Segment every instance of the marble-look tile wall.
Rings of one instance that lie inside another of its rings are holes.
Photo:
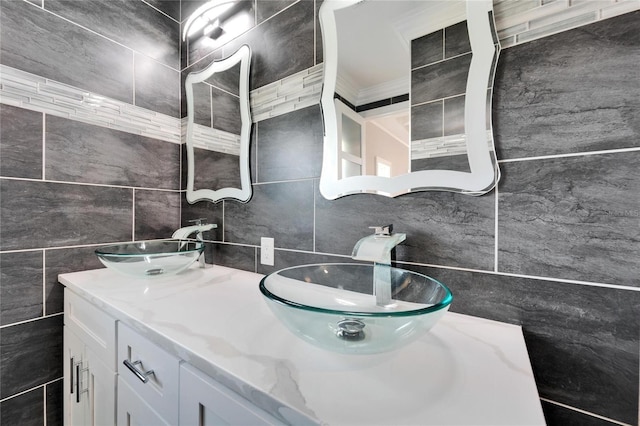
[[[179,2],[107,1],[43,1],[0,0],[1,33],[0,64],[6,72],[2,79],[18,76],[17,83],[1,87],[5,94],[24,83],[24,93],[2,96],[0,107],[0,324],[0,425],[62,425],[63,292],[57,274],[101,267],[93,252],[95,244],[165,237],[180,225],[180,144],[174,143],[164,123],[173,123],[179,143],[180,107]],[[147,122],[150,132],[132,130],[128,122]],[[158,138],[148,135],[164,131],[169,136]],[[42,82],[42,86],[29,86],[29,81]],[[19,79],[25,72],[32,76],[27,80]],[[105,97],[108,101],[93,109]],[[155,115],[165,117],[154,122]]]
[[[547,421],[551,425],[638,424],[640,307],[640,176],[637,165],[640,160],[640,130],[637,125],[640,108],[638,58],[640,54],[640,12],[635,11],[503,50],[497,67],[493,113],[498,157],[503,175],[497,190],[482,197],[436,192],[409,194],[394,199],[368,194],[353,195],[328,202],[318,192],[322,150],[322,116],[318,104],[254,123],[251,153],[253,198],[246,204],[229,201],[188,205],[183,198],[182,221],[205,216],[220,226],[209,236],[213,242],[206,256],[215,263],[265,273],[295,264],[348,260],[354,243],[369,232],[368,226],[390,223],[409,236],[396,252],[397,264],[427,272],[449,284],[454,294],[453,311],[522,325]],[[237,43],[249,43],[256,59],[250,87],[254,88],[318,63],[319,32],[314,33],[314,2],[277,2],[288,9],[259,24]],[[259,265],[260,237],[275,237],[275,267]],[[267,48],[262,39],[278,40]]]

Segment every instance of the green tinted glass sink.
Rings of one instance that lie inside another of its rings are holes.
[[[188,268],[200,255],[204,249],[204,243],[196,241],[173,239],[169,240],[145,241],[111,245],[99,247],[95,252],[101,262],[107,267],[124,274],[137,277],[145,277],[176,274]]]
[[[451,292],[446,286],[431,277],[407,270],[381,265],[349,264],[316,264],[283,269],[267,276],[261,280],[260,289],[272,311],[293,333],[310,343],[325,349],[345,353],[378,353],[396,349],[411,342],[425,333],[444,315],[453,299]],[[389,301],[381,306],[374,295],[374,271],[378,279],[387,282],[391,296]]]

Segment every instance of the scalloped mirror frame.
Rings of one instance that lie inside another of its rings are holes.
[[[448,170],[423,170],[389,178],[376,176],[357,176],[339,179],[337,114],[334,102],[334,94],[337,82],[338,46],[335,11],[350,6],[365,0],[324,0],[319,13],[323,40],[324,78],[321,101],[324,123],[324,131],[323,162],[320,183],[320,192],[326,199],[336,199],[343,196],[361,193],[371,193],[394,197],[410,192],[425,191],[445,191],[460,192],[472,195],[481,195],[491,191],[497,183],[500,175],[497,161],[492,161],[489,145],[493,146],[493,137],[487,140],[487,114],[487,86],[499,52],[499,45],[494,44],[489,12],[493,11],[492,0],[471,0],[466,2],[467,21],[472,53],[472,58],[466,86],[465,115],[466,142],[470,172],[464,172]]]
[[[217,202],[226,199],[233,199],[243,202],[248,202],[252,195],[252,188],[250,179],[249,160],[249,147],[252,122],[250,113],[249,96],[249,70],[251,58],[251,50],[248,45],[243,45],[232,55],[224,59],[215,61],[201,71],[191,73],[186,77],[185,84],[188,117],[186,141],[187,149],[187,163],[188,169],[186,199],[191,204],[201,201]],[[194,121],[195,113],[193,88],[194,84],[203,82],[215,74],[229,69],[238,64],[240,62],[239,94],[240,102],[241,126],[239,163],[241,188],[202,189],[194,190],[195,172],[195,156],[193,135],[194,131]]]

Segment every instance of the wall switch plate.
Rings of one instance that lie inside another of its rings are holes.
[[[261,264],[265,265],[274,266],[274,238],[262,237],[261,240],[261,250],[260,252]]]

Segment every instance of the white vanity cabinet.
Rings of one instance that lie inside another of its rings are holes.
[[[160,347],[126,324],[113,318],[91,303],[65,288],[65,318],[64,337],[65,371],[64,425],[102,425],[144,426],[151,425],[250,425],[254,426],[283,424],[278,420],[192,366]]]
[[[84,426],[99,425],[111,425],[115,423],[116,406],[115,402],[116,388],[115,353],[116,320],[73,293],[65,290],[64,339],[64,424]]]

